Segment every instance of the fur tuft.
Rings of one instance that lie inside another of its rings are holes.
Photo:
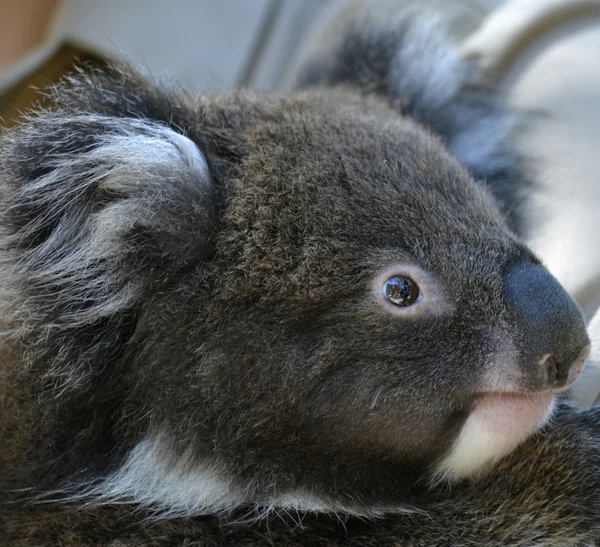
[[[9,228],[3,239],[3,247],[9,253],[11,273],[7,276],[8,290],[27,295],[17,313],[26,305],[39,320],[28,324],[39,334],[39,328],[48,330],[80,328],[107,320],[129,308],[144,288],[146,264],[182,267],[185,263],[196,261],[207,253],[205,237],[173,242],[170,238],[174,220],[185,219],[185,214],[202,212],[210,190],[207,164],[199,150],[189,139],[158,123],[132,119],[126,120],[94,115],[77,115],[66,120],[49,116],[38,119],[11,138],[4,148],[3,173],[18,173],[17,177],[2,183],[12,190],[5,200],[3,224]],[[58,366],[48,374],[62,376],[62,367]],[[159,202],[162,208],[160,217],[154,214]],[[145,240],[145,233],[154,236],[154,241]],[[164,242],[155,237],[162,234]]]

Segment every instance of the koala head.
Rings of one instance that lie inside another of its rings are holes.
[[[572,382],[584,362],[589,342],[577,306],[506,224],[491,192],[448,152],[443,141],[381,99],[344,89],[313,90],[266,98],[240,92],[214,97],[192,97],[153,85],[132,74],[108,75],[78,81],[57,92],[58,107],[39,113],[3,139],[0,181],[2,298],[7,372],[22,424],[12,475],[39,494],[95,502],[132,501],[168,514],[197,514],[231,509],[245,504],[372,515],[414,503],[427,487],[425,476],[466,477],[478,473],[514,448],[550,417],[554,395]]]

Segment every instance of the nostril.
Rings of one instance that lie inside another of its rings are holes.
[[[548,383],[556,387],[563,387],[572,384],[579,375],[590,353],[589,345],[582,350],[574,361],[570,362],[566,361],[562,362],[553,354],[549,354],[545,356],[539,361],[544,371],[545,376],[547,379]]]
[[[559,374],[559,363],[554,354],[550,354],[545,356],[541,360],[541,365],[547,378],[551,384],[555,384],[558,380]]]

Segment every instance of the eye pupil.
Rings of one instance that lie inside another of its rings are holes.
[[[406,307],[415,303],[419,295],[419,289],[416,283],[409,278],[400,276],[393,276],[384,283],[382,290],[383,295],[387,301],[397,306]]]

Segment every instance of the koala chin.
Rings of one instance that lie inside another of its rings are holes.
[[[378,545],[578,545],[599,539],[599,425],[595,410],[580,413],[558,400],[582,369],[590,344],[579,308],[517,235],[523,224],[518,205],[528,180],[513,141],[515,118],[498,100],[468,85],[468,71],[436,28],[412,16],[384,23],[369,19],[346,31],[329,52],[302,66],[293,90],[265,97],[242,91],[197,97],[124,68],[78,77],[54,91],[54,106],[36,112],[2,138],[0,158],[0,315],[2,319],[0,524],[9,545]],[[302,512],[302,527],[286,519],[290,511]],[[257,524],[242,523],[251,511],[262,517]],[[329,512],[345,516],[345,523],[329,518]]]

